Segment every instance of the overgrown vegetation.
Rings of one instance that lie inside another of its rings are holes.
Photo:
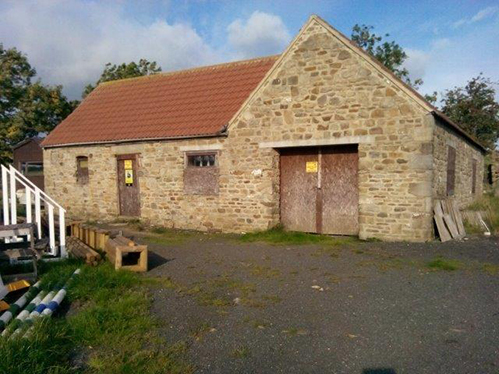
[[[454,271],[462,268],[463,264],[459,261],[454,259],[446,259],[442,257],[438,257],[427,263],[427,267],[431,269],[435,270]]]
[[[184,361],[186,347],[183,343],[167,347],[156,333],[157,323],[149,313],[150,299],[144,284],[147,280],[133,273],[122,271],[116,271],[107,263],[96,267],[83,266],[82,274],[75,279],[68,292],[68,299],[77,310],[66,317],[56,316],[50,320],[41,320],[35,326],[35,332],[30,339],[0,340],[0,372],[13,374],[32,373],[185,373],[193,372],[193,368]],[[51,288],[70,275],[80,263],[72,261],[61,263],[44,265],[42,281],[44,287]]]
[[[483,217],[488,225],[490,225],[490,230],[494,233],[499,233],[499,196],[495,196],[492,192],[490,193],[484,194],[481,198],[467,207],[468,210],[486,212],[487,217]],[[483,232],[483,228],[478,231]]]
[[[318,245],[335,246],[357,243],[357,239],[350,237],[335,237],[324,235],[310,234],[301,232],[285,231],[281,226],[277,226],[268,230],[249,233],[243,235],[238,239],[243,242],[263,242],[275,245],[301,245],[314,244]]]

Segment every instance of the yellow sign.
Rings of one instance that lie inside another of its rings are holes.
[[[132,164],[132,160],[124,160],[124,169],[133,169]]]
[[[133,170],[125,170],[125,184],[133,184]]]
[[[317,173],[318,171],[318,163],[317,161],[314,161],[310,162],[306,162],[306,172],[309,173]]]

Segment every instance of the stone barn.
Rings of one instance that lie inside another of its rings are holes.
[[[371,57],[317,16],[312,16],[281,55],[105,83],[99,85],[44,141],[45,189],[74,216],[89,219],[113,220],[119,217],[136,217],[148,223],[177,228],[209,231],[244,232],[267,229],[279,224],[290,230],[391,240],[426,241],[434,236],[432,207],[434,199],[453,196],[462,207],[482,194],[484,148]]]

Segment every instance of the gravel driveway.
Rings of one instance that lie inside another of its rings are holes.
[[[235,238],[197,234],[175,244],[150,243],[152,269],[148,274],[170,279],[164,285],[153,287],[153,311],[162,323],[162,332],[168,342],[185,344],[198,373],[362,373],[366,374],[413,373],[499,373],[499,253],[498,238],[476,239],[460,242],[418,244],[398,243],[355,243],[338,246],[275,246],[258,243],[242,243]],[[443,270],[439,264],[433,269],[427,265],[436,258],[453,265],[457,270]]]

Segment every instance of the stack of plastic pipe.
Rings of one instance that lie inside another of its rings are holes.
[[[29,316],[26,320],[24,324],[32,325],[33,321],[41,316],[46,316],[50,317],[53,313],[60,305],[67,293],[67,289],[73,279],[80,273],[81,269],[77,269],[66,282],[63,287],[56,290],[50,292],[47,295]],[[34,327],[32,326],[27,330],[21,328],[17,329],[12,335],[11,338],[15,338],[17,336],[22,336],[26,338],[32,334]],[[27,333],[23,334],[24,330]]]
[[[47,294],[39,294],[28,307],[20,313],[16,319],[20,321],[13,328],[8,330],[13,333],[10,336],[11,339],[23,336],[28,337],[31,333],[33,329],[32,323],[40,316],[51,316],[52,314],[60,305],[67,293],[67,289],[74,277],[80,273],[81,269],[77,269],[66,282],[62,288],[57,287],[56,290],[51,291]],[[26,330],[26,326],[31,326],[27,331]],[[33,306],[29,310],[28,309],[29,306]],[[3,332],[6,333],[7,329]]]
[[[23,311],[22,310],[15,319],[2,333],[2,337],[6,337],[16,330],[35,308],[39,305],[46,293],[47,292],[42,290],[38,294],[26,307]]]
[[[24,306],[40,292],[40,282],[37,282],[22,296],[14,303],[10,305],[9,309],[0,317],[0,331],[4,330],[9,322],[21,311]]]

